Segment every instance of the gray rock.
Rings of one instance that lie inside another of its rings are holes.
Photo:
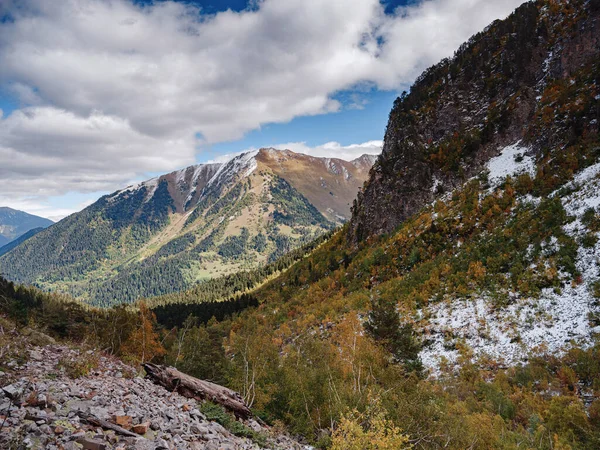
[[[9,385],[2,388],[2,390],[9,398],[14,399],[18,398],[19,396],[23,394],[24,388],[24,386],[20,383],[14,383]]]
[[[195,423],[190,426],[190,431],[195,434],[202,436],[205,436],[213,432],[205,425]]]
[[[73,433],[70,437],[70,439],[74,441],[82,438],[86,437],[86,433],[84,432],[76,432],[78,433]]]
[[[102,441],[85,437],[83,437],[79,439],[78,438],[77,442],[82,445],[84,450],[105,450],[108,448],[107,447],[106,443],[102,442]]]
[[[42,433],[49,435],[51,435],[53,434],[53,430],[52,429],[49,425],[45,424],[40,426],[39,429]]]
[[[30,353],[30,357],[35,361],[42,361],[44,358],[42,354],[38,351],[34,350],[31,350]]]
[[[62,445],[64,450],[81,450],[81,446],[80,448],[74,441],[70,441],[63,444]]]
[[[156,449],[159,450],[168,450],[169,448],[168,442],[163,439],[157,439],[156,442]]]

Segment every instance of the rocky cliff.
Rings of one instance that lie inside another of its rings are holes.
[[[541,160],[551,151],[573,144],[584,134],[597,133],[598,127],[597,70],[600,57],[600,1],[570,1],[541,0],[526,3],[504,21],[497,21],[459,48],[453,58],[444,60],[421,75],[410,90],[395,101],[386,131],[383,152],[372,170],[370,180],[354,205],[349,235],[356,242],[373,235],[391,232],[403,221],[442,194],[452,190],[480,172],[486,163],[508,145],[520,142],[528,147],[530,154]]]

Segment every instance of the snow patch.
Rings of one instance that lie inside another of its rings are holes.
[[[489,174],[489,178],[492,185],[498,184],[504,180],[507,176],[514,176],[524,173],[528,173],[534,176],[536,167],[534,158],[525,154],[529,149],[520,145],[520,142],[504,148],[499,156],[493,158],[488,162],[487,167]]]
[[[345,180],[348,180],[352,177],[346,168],[347,167],[342,166],[342,170],[343,174]]]
[[[600,245],[599,241],[591,248],[579,247],[576,263],[577,269],[582,275],[581,283],[575,285],[568,280],[560,291],[544,289],[539,298],[522,298],[516,293],[506,293],[508,306],[500,308],[495,307],[492,299],[483,295],[474,299],[463,299],[433,304],[418,314],[429,319],[421,329],[428,344],[420,354],[425,366],[431,369],[433,376],[439,374],[440,363],[445,360],[452,364],[456,363],[459,353],[454,346],[461,341],[473,350],[474,358],[488,356],[509,366],[525,361],[537,350],[561,355],[573,342],[584,347],[592,344],[592,334],[600,332],[598,327],[592,328],[588,316],[600,314],[600,306],[592,294],[592,284],[600,279],[600,269],[599,265]],[[598,208],[600,204],[600,163],[589,167],[575,176],[574,180],[565,186],[575,190],[561,199],[568,214],[576,219],[564,227],[564,231],[577,239],[589,232],[580,220],[587,208]],[[497,159],[496,173],[507,174],[506,166],[511,167],[514,155],[519,153],[514,146],[504,151],[500,158],[509,159],[505,164],[500,164],[501,159]],[[554,238],[544,245],[543,252],[554,253],[557,249],[558,241]],[[521,200],[526,203],[532,200],[526,197]],[[563,273],[565,281],[570,277]]]
[[[156,177],[143,183],[143,185],[147,188],[147,192],[146,197],[144,201],[144,203],[148,202],[153,196],[155,193],[159,184],[160,178],[161,177]]]
[[[122,195],[126,193],[133,193],[143,188],[147,188],[146,198],[145,196],[144,203],[145,203],[151,199],[155,192],[157,188],[159,183],[160,177],[155,177],[148,180],[141,182],[133,184],[121,190],[115,192],[109,199],[109,201],[113,201]]]
[[[459,353],[453,346],[458,342],[463,342],[473,350],[475,358],[485,356],[507,365],[513,365],[527,360],[531,352],[538,348],[553,353],[562,353],[569,347],[571,341],[584,346],[592,344],[591,335],[593,331],[589,323],[588,314],[599,309],[593,306],[593,300],[586,282],[575,287],[568,285],[559,294],[549,289],[543,291],[539,299],[519,299],[515,296],[514,303],[503,309],[496,309],[489,298],[470,299],[438,304],[429,308],[429,324],[424,330],[431,343],[421,353],[422,363],[436,374],[443,358],[451,364],[456,363]],[[594,250],[580,253],[580,259],[590,264],[595,259]]]
[[[598,208],[600,205],[600,162],[587,168],[575,176],[573,181],[564,186],[575,191],[562,199],[563,205],[568,215],[575,217],[574,221],[570,223],[565,227],[565,231],[573,236],[577,236],[584,233],[585,229],[581,221],[581,217],[588,208]],[[556,192],[551,195],[558,195]]]
[[[341,172],[336,162],[329,158],[324,158],[323,161],[326,167],[328,172],[335,175],[339,175]]]
[[[176,171],[175,174],[175,183],[179,188],[184,180],[185,182],[185,177],[187,172],[190,167]]]
[[[552,51],[550,51],[547,57],[543,63],[543,72],[546,73],[549,71],[550,67],[550,65],[554,56],[554,52]]]
[[[443,182],[436,177],[434,176],[432,185],[431,190],[431,192],[435,195],[437,192],[439,187],[443,185]]]
[[[216,185],[220,185],[233,179],[233,177],[239,174],[243,177],[248,177],[255,171],[258,166],[256,159],[259,149],[236,156],[221,166],[207,184],[207,188]]]
[[[219,163],[211,163],[209,164],[203,164],[194,166],[194,172],[190,184],[190,189],[185,201],[187,203],[192,200],[196,192],[196,191],[200,177],[202,176],[212,168],[216,167],[219,168],[223,165]]]

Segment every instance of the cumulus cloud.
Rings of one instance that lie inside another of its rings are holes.
[[[422,69],[451,54],[470,35],[511,12],[523,0],[425,0],[386,15],[378,0],[263,0],[250,10],[205,16],[196,7],[168,0],[141,7],[130,0],[17,0],[0,2],[0,15],[12,18],[0,24],[0,86],[13,93],[23,105],[20,110],[0,118],[0,179],[4,180],[0,199],[18,195],[47,196],[72,191],[93,191],[116,188],[145,172],[167,171],[192,162],[201,145],[237,139],[264,124],[288,122],[295,117],[335,112],[344,106],[332,98],[336,93],[365,83],[385,90],[406,87]],[[311,151],[335,157],[353,153],[345,147],[327,144]],[[349,108],[362,106],[355,102]]]
[[[165,136],[155,137],[137,131],[124,119],[94,111],[84,118],[69,111],[48,107],[29,107],[15,112],[0,122],[0,178],[3,182],[0,195],[9,198],[25,193],[29,195],[45,197],[59,195],[69,191],[92,192],[112,189],[127,179],[132,179],[138,174],[161,168],[166,170],[180,167],[194,162],[194,147],[192,136],[178,138]]]

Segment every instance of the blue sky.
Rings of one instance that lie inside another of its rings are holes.
[[[224,142],[205,147],[198,155],[198,162],[204,162],[220,155],[238,152],[242,149],[268,147],[289,142],[305,142],[307,146],[314,147],[332,141],[338,142],[344,146],[376,140],[383,140],[387,119],[393,103],[397,96],[396,90],[388,91],[375,90],[370,92],[360,94],[365,103],[360,109],[349,107],[347,101],[343,102],[346,106],[338,112],[323,115],[299,117],[294,119],[290,122],[281,124],[277,123],[264,125],[258,130],[251,131],[242,139],[230,142]],[[340,98],[349,93],[345,92],[335,97]]]
[[[149,177],[252,148],[268,147],[287,148],[320,156],[351,158],[380,149],[390,108],[399,92],[406,90],[423,69],[451,55],[462,42],[497,18],[506,17],[522,0],[343,0],[187,0],[75,0],[67,3],[42,0],[0,1],[0,181],[0,204],[57,220],[84,207],[102,195]]]

